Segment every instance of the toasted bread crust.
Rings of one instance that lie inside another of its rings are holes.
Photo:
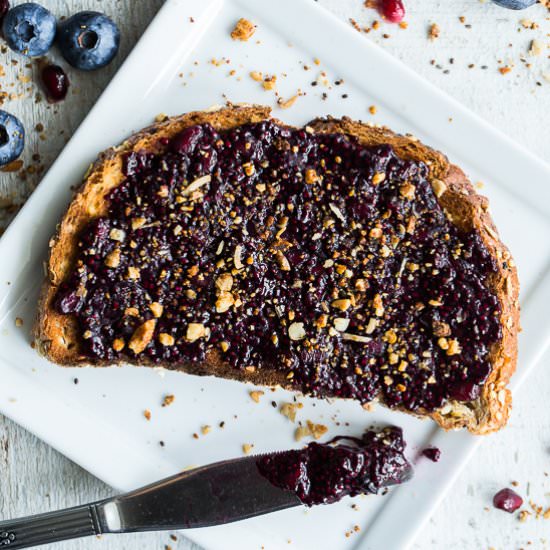
[[[511,395],[506,386],[515,369],[517,357],[517,336],[519,329],[519,284],[515,267],[509,252],[499,239],[496,229],[489,214],[487,199],[477,194],[463,171],[449,162],[444,155],[424,145],[413,137],[398,135],[388,129],[349,120],[349,119],[316,119],[309,124],[316,132],[340,132],[356,136],[364,145],[391,144],[399,157],[423,162],[428,165],[433,186],[439,201],[449,220],[462,230],[477,230],[489,252],[497,260],[498,270],[490,278],[489,285],[501,303],[502,339],[493,345],[490,356],[493,368],[479,398],[469,403],[450,402],[435,412],[416,411],[417,415],[431,417],[445,429],[466,428],[475,434],[485,434],[499,429],[506,423],[511,407]],[[108,192],[123,181],[122,158],[127,152],[143,150],[156,151],[160,138],[171,138],[185,128],[196,124],[209,123],[219,130],[226,130],[248,123],[261,121],[270,118],[270,108],[261,106],[231,106],[214,111],[195,112],[163,120],[136,134],[122,144],[103,153],[90,168],[58,228],[57,235],[51,240],[47,276],[40,297],[35,336],[37,347],[52,362],[65,366],[85,365],[91,362],[78,351],[80,337],[75,317],[68,315],[60,315],[51,305],[58,288],[70,272],[78,250],[78,235],[90,221],[107,213],[108,205],[104,198]],[[253,372],[235,369],[223,362],[218,352],[211,352],[204,364],[186,364],[168,367],[194,374],[215,376],[272,386],[277,385],[292,389],[282,372],[260,368]],[[141,359],[136,365],[153,366]],[[107,366],[107,363],[96,362],[93,366]]]

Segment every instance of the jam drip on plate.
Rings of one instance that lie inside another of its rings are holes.
[[[383,488],[406,481],[412,476],[412,469],[403,453],[405,445],[401,428],[391,427],[380,431],[366,431],[362,438],[338,437],[325,444],[313,442],[303,449],[270,454],[260,457],[257,462],[258,469],[273,485],[294,492],[303,503],[309,506],[319,504],[330,504],[338,501],[347,496],[354,496],[367,493],[376,494]]]
[[[449,221],[435,197],[425,164],[397,157],[390,145],[368,147],[343,134],[315,134],[303,129],[290,129],[268,121],[219,132],[208,124],[189,127],[170,141],[163,140],[163,154],[133,152],[124,158],[125,180],[108,195],[109,213],[95,220],[81,233],[77,263],[71,275],[58,291],[54,305],[61,314],[75,314],[81,328],[83,353],[91,362],[127,360],[172,366],[220,358],[234,368],[249,371],[268,368],[297,389],[320,397],[333,396],[358,399],[362,404],[380,396],[388,406],[433,411],[449,399],[468,401],[476,398],[491,369],[489,356],[492,345],[501,338],[500,305],[487,283],[497,267],[476,232],[462,232]]]

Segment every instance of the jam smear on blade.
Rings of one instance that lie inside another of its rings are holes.
[[[367,493],[376,494],[383,488],[406,481],[412,476],[412,469],[403,453],[405,445],[401,428],[392,427],[379,431],[366,431],[362,438],[338,437],[325,444],[313,442],[303,449],[262,456],[257,461],[258,470],[274,485],[293,492],[306,505],[328,504],[336,502],[347,496],[354,496]]]

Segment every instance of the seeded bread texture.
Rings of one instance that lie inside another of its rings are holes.
[[[413,137],[398,135],[388,129],[346,119],[315,119],[308,124],[315,132],[339,132],[355,136],[365,145],[390,144],[400,158],[424,162],[429,168],[433,189],[449,221],[464,231],[476,230],[499,267],[487,282],[501,304],[502,339],[493,345],[490,355],[492,370],[477,399],[467,403],[450,401],[437,411],[415,411],[415,415],[432,417],[444,429],[466,428],[475,434],[486,434],[505,426],[511,407],[511,395],[507,385],[515,369],[517,357],[517,334],[519,330],[518,277],[510,253],[500,240],[489,213],[487,199],[477,194],[463,171],[450,163],[444,155],[424,145]],[[47,275],[41,294],[35,331],[35,340],[38,350],[52,362],[67,366],[85,366],[91,361],[81,353],[79,328],[74,316],[60,314],[51,306],[58,288],[70,273],[77,255],[79,233],[93,219],[106,215],[108,210],[106,195],[123,181],[123,156],[132,151],[161,152],[160,138],[172,138],[186,127],[207,122],[218,130],[227,130],[244,124],[258,122],[270,118],[270,108],[261,106],[229,106],[220,109],[191,113],[163,120],[136,134],[119,146],[104,152],[90,168],[51,241]],[[265,385],[292,388],[282,372],[268,369],[238,370],[225,363],[217,351],[211,351],[204,364],[185,364],[168,367],[198,375],[211,375]],[[145,366],[154,366],[141,358],[134,364]],[[108,366],[107,362],[94,362],[93,366]]]

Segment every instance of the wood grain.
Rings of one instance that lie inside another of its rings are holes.
[[[500,9],[487,2],[471,0],[405,0],[409,13],[407,30],[383,24],[378,30],[363,34],[365,39],[374,41],[542,158],[550,161],[550,141],[548,137],[550,94],[550,66],[548,56],[530,57],[528,52],[531,41],[536,38],[546,44],[550,26],[546,12],[541,5],[522,13]],[[519,481],[518,492],[545,508],[549,506],[550,468],[547,403],[550,392],[550,377],[540,367],[515,399],[513,416],[506,430],[490,437],[461,476],[415,544],[415,550],[464,549],[494,549],[546,548],[550,524],[548,520],[530,518],[523,524],[516,517],[493,509],[490,501],[494,492],[515,480]],[[15,209],[1,206],[22,203],[40,180],[39,167],[47,168],[88,111],[163,1],[155,0],[40,0],[58,15],[67,15],[82,9],[95,9],[112,14],[123,30],[122,50],[115,63],[106,69],[90,75],[71,72],[72,87],[69,99],[53,107],[44,101],[36,102],[37,88],[33,85],[38,67],[10,53],[0,53],[0,63],[7,73],[0,77],[0,90],[23,97],[10,99],[2,107],[20,116],[28,132],[28,144],[23,159],[26,167],[33,166],[24,181],[16,174],[0,173],[0,222],[6,223]],[[0,519],[68,506],[108,496],[111,489],[7,419],[0,417]],[[180,537],[176,543],[163,533],[75,541],[55,546],[59,550],[163,549],[165,545],[186,550],[197,548]],[[371,26],[377,14],[363,7],[363,0],[318,0],[345,21],[352,17],[362,26]],[[426,38],[431,23],[437,23],[441,30],[440,37],[432,42]],[[519,22],[525,18],[537,21],[539,28],[527,31]],[[503,76],[498,69],[503,66],[512,66],[512,71]],[[44,131],[35,130],[37,124],[43,125]],[[32,157],[38,154],[41,161],[35,162]]]

